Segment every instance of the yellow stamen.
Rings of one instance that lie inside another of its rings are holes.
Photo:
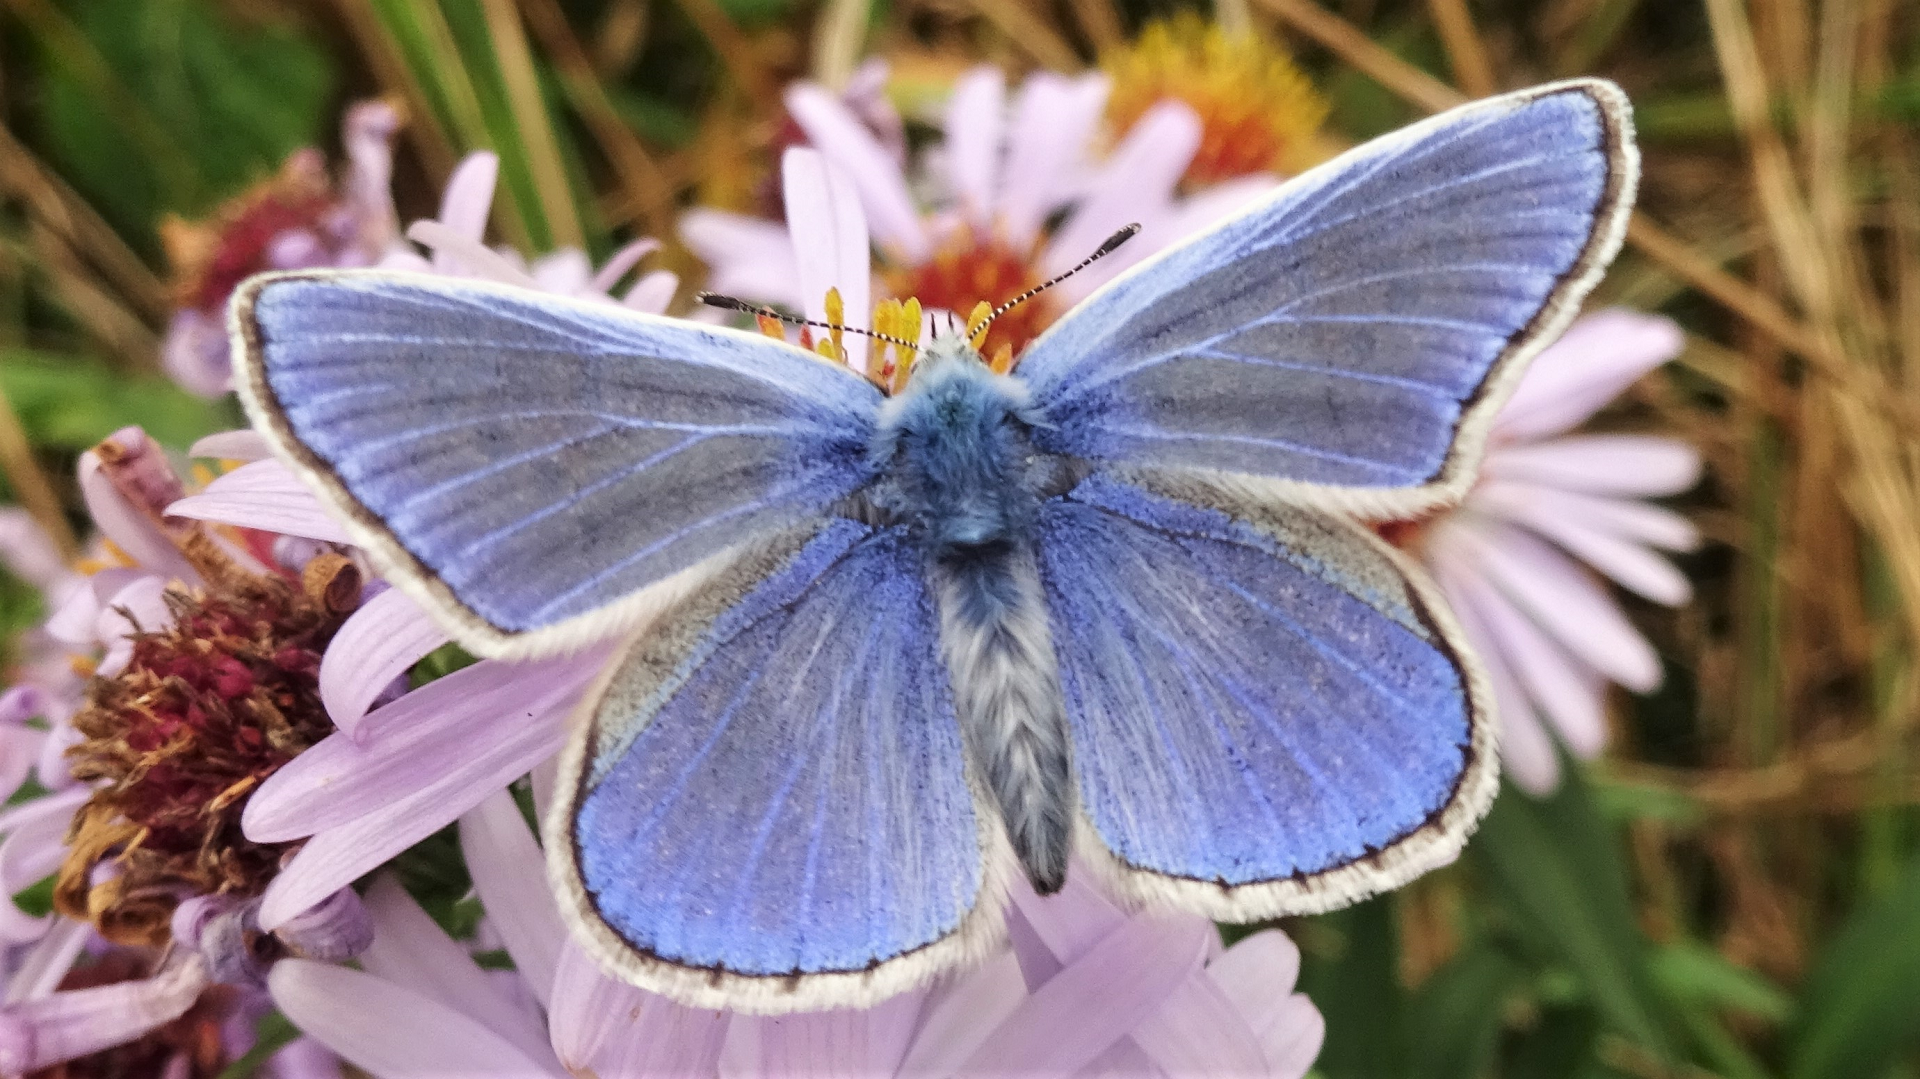
[[[967,319],[966,332],[970,345],[977,350],[984,346],[989,319],[992,314],[993,305],[983,299],[975,305]]]
[[[784,324],[778,319],[768,314],[757,314],[756,319],[759,330],[763,335],[778,340],[785,340]]]
[[[989,369],[996,374],[1006,374],[1011,371],[1013,364],[1013,357],[1011,345],[1002,343],[989,360]]]
[[[839,328],[844,322],[845,314],[844,301],[837,287],[830,287],[825,296],[825,305],[826,321],[833,325],[829,332],[833,352],[824,354],[845,364],[847,355],[843,341],[843,330]]]

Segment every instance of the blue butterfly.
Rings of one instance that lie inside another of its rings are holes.
[[[551,873],[577,935],[612,972],[693,1005],[775,1011],[870,1003],[982,954],[1002,940],[1004,895],[1018,873],[1044,894],[1084,869],[1120,898],[1237,922],[1327,909],[1397,885],[1456,856],[1496,785],[1489,694],[1433,586],[1359,520],[1417,515],[1462,497],[1492,418],[1530,357],[1559,332],[1619,247],[1637,176],[1627,102],[1612,83],[1580,79],[1477,102],[1368,144],[1287,184],[1261,204],[1116,278],[1033,342],[1013,375],[994,375],[959,334],[934,340],[895,397],[848,369],[767,337],[473,282],[373,271],[291,272],[251,280],[232,315],[241,393],[254,422],[334,508],[383,569],[476,652],[508,658],[550,654],[623,632],[629,640],[586,698],[546,830]]]

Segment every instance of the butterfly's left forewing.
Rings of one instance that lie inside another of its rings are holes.
[[[1357,524],[1310,510],[1247,506],[1202,482],[1097,474],[1044,505],[1039,524],[1041,571],[1072,739],[1075,777],[1082,814],[1077,850],[1121,893],[1235,922],[1331,909],[1399,884],[1454,857],[1493,795],[1495,771],[1487,692],[1447,615],[1420,576]]]
[[[550,863],[570,920],[604,965],[634,983],[693,1005],[767,1012],[870,1004],[981,953],[999,939],[1005,841],[975,800],[920,558],[901,532],[836,519],[756,549],[633,642],[586,704],[587,720],[567,752],[547,838]]]

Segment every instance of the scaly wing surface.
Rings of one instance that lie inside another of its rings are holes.
[[[1006,842],[975,802],[920,556],[901,533],[834,519],[812,535],[744,558],[635,642],[588,705],[590,720],[567,753],[548,839],[549,856],[571,920],[604,964],[633,982],[696,1006],[782,1011],[872,1003],[981,952],[998,939],[1004,883],[989,879]]]
[[[1084,816],[1076,849],[1122,892],[1236,922],[1327,909],[1398,884],[1453,857],[1492,796],[1494,773],[1488,702],[1446,614],[1389,549],[1346,519],[1301,509],[1243,508],[1201,484],[1142,486],[1097,474],[1042,508],[1040,563],[1072,738],[1075,777]]]
[[[1476,102],[1365,145],[1286,184],[1268,200],[1125,274],[1075,308],[1028,349],[1017,368],[1049,421],[1034,437],[1043,450],[1122,465],[1228,476],[1252,494],[1356,512],[1407,515],[1460,497],[1487,426],[1525,361],[1561,330],[1619,245],[1638,172],[1625,99],[1611,83],[1579,79]]]
[[[524,655],[561,649],[635,621],[646,606],[634,594],[695,567],[739,543],[813,517],[871,477],[865,455],[880,394],[865,379],[787,345],[754,335],[503,286],[381,271],[329,271],[260,277],[242,286],[233,313],[240,392],[255,420],[403,587],[444,614],[464,644],[492,655]]]

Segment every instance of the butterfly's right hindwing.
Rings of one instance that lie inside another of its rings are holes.
[[[624,979],[694,1005],[771,1012],[870,1004],[981,953],[1000,939],[1005,882],[993,876],[1006,842],[978,797],[968,769],[921,557],[900,532],[838,519],[745,556],[632,643],[586,706],[588,716],[566,755],[547,838],[550,863],[570,921],[604,965]]]
[[[684,585],[735,545],[813,517],[872,477],[866,454],[879,394],[863,377],[778,341],[682,320],[480,282],[376,271],[319,271],[256,278],[241,288],[234,303],[236,379],[253,420],[310,484],[343,515],[389,577],[442,616],[465,645],[492,656],[559,651],[639,621],[649,599],[636,593],[667,580]]]

